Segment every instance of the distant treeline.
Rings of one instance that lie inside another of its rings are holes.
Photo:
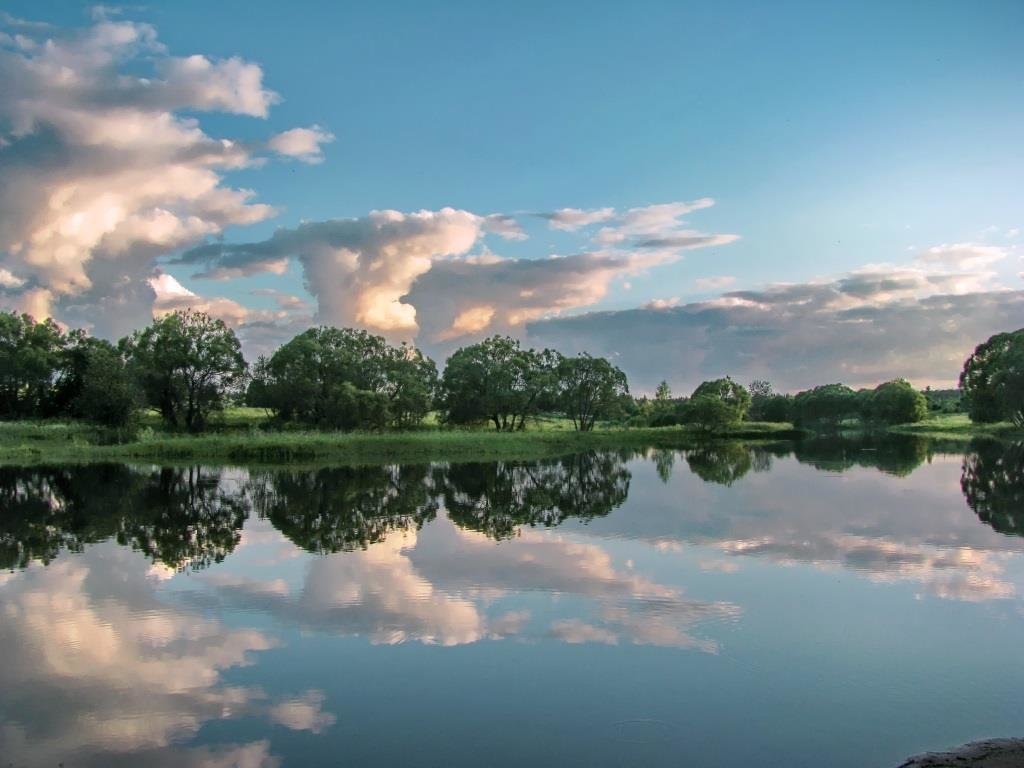
[[[143,407],[157,410],[168,429],[202,432],[227,405],[242,404],[266,409],[273,423],[331,430],[407,428],[419,425],[432,410],[447,425],[489,425],[500,431],[524,430],[527,420],[542,414],[566,417],[578,431],[591,431],[599,421],[630,426],[685,425],[712,432],[743,421],[791,422],[799,426],[837,426],[853,418],[872,425],[920,422],[930,411],[953,412],[963,408],[977,421],[1011,420],[1024,425],[1024,331],[996,335],[978,347],[965,364],[958,390],[920,392],[901,378],[859,392],[841,384],[826,384],[792,395],[777,393],[769,382],[758,380],[745,387],[727,377],[701,383],[689,397],[674,397],[664,381],[653,398],[630,396],[626,375],[606,358],[524,348],[516,338],[495,336],[455,351],[440,374],[435,362],[410,345],[394,345],[364,330],[312,327],[249,367],[233,329],[204,313],[187,310],[165,315],[115,344],[24,315],[0,312],[0,419],[78,418],[119,429],[130,427]]]

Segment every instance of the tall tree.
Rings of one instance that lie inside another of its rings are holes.
[[[557,369],[559,401],[564,412],[572,419],[577,431],[591,431],[598,418],[603,418],[612,413],[624,395],[628,394],[628,384],[625,374],[603,357],[592,357],[586,353],[575,357],[565,357],[559,363]]]
[[[959,381],[971,420],[977,422],[993,422],[1008,418],[1019,424],[1024,424],[1024,328],[1013,332],[996,334],[978,346],[965,362]]]
[[[159,410],[164,421],[171,427],[199,431],[204,429],[212,412],[223,409],[228,397],[242,385],[246,372],[246,366],[237,336],[222,320],[212,318],[205,313],[186,310],[166,315],[121,342],[121,349],[130,361],[140,383],[147,404]]]
[[[54,406],[53,399],[55,386],[63,360],[64,349],[66,340],[62,331],[52,320],[36,321],[28,314],[0,313],[0,418],[20,418],[53,415]]]
[[[551,350],[538,351],[522,348],[519,341],[508,337],[494,336],[479,343],[458,349],[447,361],[441,383],[441,398],[445,421],[454,424],[467,424],[477,422],[492,422],[498,431],[511,431],[524,428],[527,417],[550,405],[557,392],[557,368],[563,356]]]

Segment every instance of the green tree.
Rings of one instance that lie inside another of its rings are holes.
[[[104,343],[95,345],[85,354],[85,365],[78,391],[71,407],[75,415],[102,425],[114,428],[126,428],[133,422],[138,409],[140,396],[134,375],[124,360],[111,345]]]
[[[575,357],[561,358],[557,367],[558,399],[562,409],[573,421],[575,428],[579,431],[591,431],[598,418],[605,418],[617,408],[623,395],[628,395],[628,383],[624,373],[604,358],[582,354]]]
[[[850,388],[841,384],[828,384],[798,393],[793,400],[793,421],[798,426],[817,424],[829,425],[834,427],[846,419],[858,414],[857,394]]]
[[[165,423],[173,428],[185,428],[191,431],[200,431],[205,428],[211,413],[223,409],[228,398],[242,385],[246,372],[246,366],[237,337],[221,320],[212,318],[205,313],[186,310],[165,315],[121,342],[121,347],[138,379],[146,404],[158,409]]]
[[[691,400],[704,397],[717,398],[735,411],[737,421],[741,420],[746,416],[751,404],[751,397],[747,390],[729,377],[702,382],[693,392]]]
[[[557,370],[563,356],[551,350],[538,351],[522,348],[519,341],[508,337],[494,336],[479,343],[458,349],[447,361],[441,383],[441,403],[446,423],[457,424],[492,422],[498,431],[523,430],[527,417],[553,405],[557,395]]]
[[[920,422],[928,415],[928,404],[925,396],[904,379],[896,379],[879,385],[872,391],[863,407],[862,416],[867,420],[889,425]]]
[[[751,405],[747,415],[751,421],[770,422],[788,422],[792,420],[792,396],[775,392],[771,383],[765,380],[755,380],[747,387],[751,398]]]
[[[691,398],[682,405],[681,412],[682,423],[690,425],[708,433],[721,431],[739,422],[741,418],[739,410],[733,405],[718,397],[706,394],[702,394]]]
[[[248,404],[269,408],[282,420],[338,429],[381,428],[390,425],[405,427],[419,423],[430,409],[437,383],[436,365],[417,350],[405,345],[395,347],[388,345],[385,339],[362,330],[319,327],[303,332],[277,350],[271,358],[257,361],[247,394]]]
[[[55,385],[64,359],[65,337],[60,328],[50,319],[38,322],[28,314],[0,313],[0,418],[21,418],[53,415]]]
[[[1009,419],[1020,425],[1024,424],[1024,328],[1013,332],[996,334],[978,346],[965,362],[959,382],[971,420],[977,422],[993,422]]]

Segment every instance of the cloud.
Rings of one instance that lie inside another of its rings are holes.
[[[583,351],[609,356],[628,373],[638,391],[652,390],[663,378],[680,391],[688,391],[703,380],[729,374],[742,380],[765,377],[785,391],[836,381],[865,386],[896,376],[906,376],[920,385],[953,386],[966,356],[975,345],[997,331],[1024,326],[1024,292],[984,289],[984,280],[977,275],[933,274],[912,268],[862,270],[828,281],[774,285],[764,289],[728,292],[713,300],[670,307],[652,307],[532,321],[527,327],[527,336],[533,344],[556,346],[568,353]]]
[[[549,212],[535,214],[547,220],[552,229],[572,232],[590,225],[607,221],[615,215],[615,209],[610,207],[600,208],[601,209],[586,210],[575,208],[564,208]]]
[[[318,299],[318,321],[339,326],[360,326],[396,338],[412,338],[418,329],[416,308],[403,300],[416,278],[430,270],[436,259],[467,253],[480,238],[486,219],[464,210],[445,208],[438,211],[401,212],[389,210],[375,211],[364,217],[305,223],[293,228],[280,228],[266,241],[238,244],[217,243],[201,246],[183,254],[178,263],[206,264],[205,277],[223,270],[247,274],[273,270],[291,258],[299,259],[304,269],[307,289]]]
[[[632,208],[616,216],[609,226],[601,228],[595,236],[597,242],[607,245],[621,243],[630,239],[649,241],[673,237],[696,236],[695,234],[681,228],[684,222],[680,218],[692,212],[708,208],[714,205],[714,200],[709,197],[687,202],[682,201]],[[721,236],[734,238],[737,236]]]
[[[959,243],[955,244],[942,244],[928,248],[918,254],[917,261],[924,267],[938,267],[960,271],[976,270],[991,266],[1009,256],[1008,250],[1002,247],[971,243]]]
[[[403,299],[416,308],[420,331],[419,342],[425,344],[475,338],[485,335],[521,331],[526,322],[591,304],[606,296],[612,279],[632,269],[630,261],[620,256],[589,253],[540,259],[489,259],[485,264],[474,260],[439,261],[417,279]]]
[[[699,290],[706,291],[719,290],[728,287],[736,282],[735,276],[710,276],[695,279],[695,285]]]
[[[275,135],[268,142],[268,147],[273,151],[281,155],[298,159],[303,162],[311,164],[317,164],[323,162],[322,145],[333,141],[335,136],[318,125],[314,125],[308,128],[295,128]]]
[[[3,280],[3,304],[30,306],[35,313],[90,327],[100,335],[118,335],[148,322],[155,297],[149,284],[156,258],[233,227],[259,222],[275,212],[270,206],[253,202],[253,192],[224,184],[223,173],[258,163],[253,144],[206,135],[195,113],[214,111],[264,118],[279,96],[264,87],[261,67],[238,58],[213,59],[200,55],[171,57],[150,24],[111,20],[105,12],[93,26],[76,30],[19,24],[6,17],[1,21],[18,34],[0,37],[0,126],[0,269],[15,278]]]

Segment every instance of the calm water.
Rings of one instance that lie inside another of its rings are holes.
[[[909,754],[988,736],[1024,734],[1024,448],[977,445],[966,455],[937,453],[924,442],[789,443],[757,451],[733,444],[707,450],[588,454],[544,462],[292,470],[132,467],[0,469],[0,764],[20,766],[413,766],[891,766]]]

